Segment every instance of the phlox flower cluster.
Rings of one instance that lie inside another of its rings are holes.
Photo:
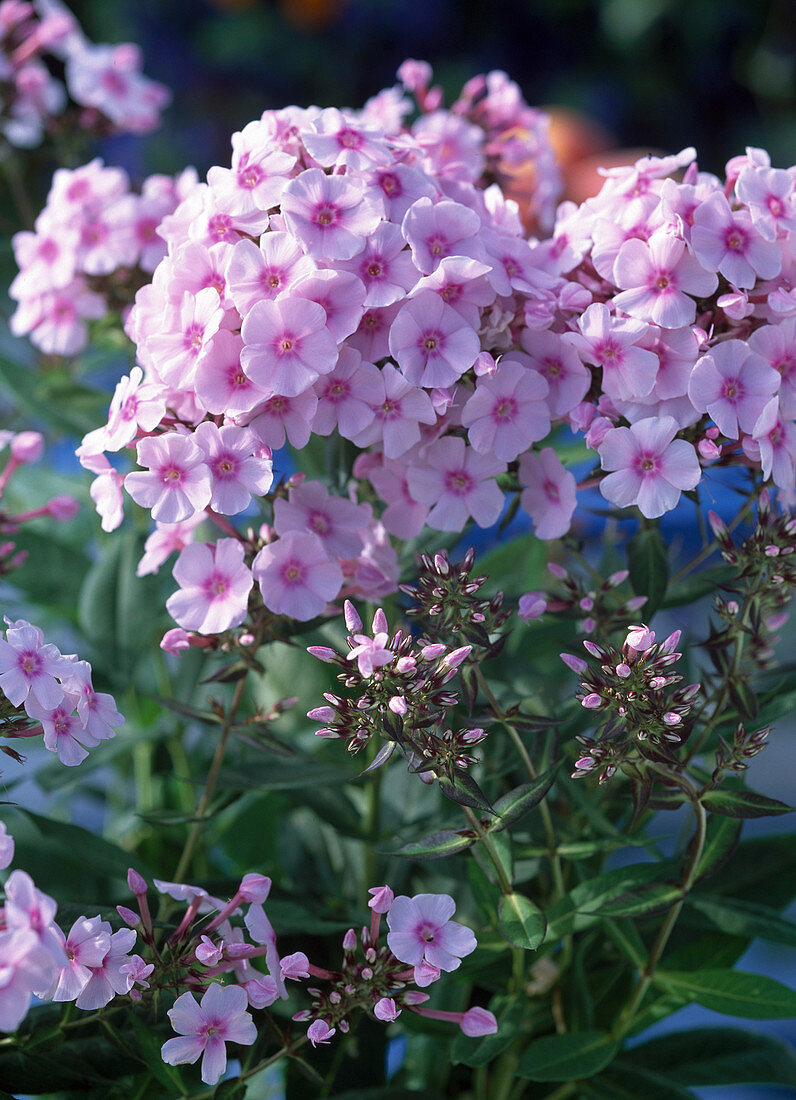
[[[161,524],[186,523],[208,508],[223,515],[239,514],[238,496],[218,494],[220,464],[208,475],[210,442],[233,435],[251,456],[335,432],[365,450],[355,471],[378,510],[339,498],[320,499],[321,486],[292,489],[286,506],[277,500],[271,532],[251,565],[269,611],[311,619],[342,592],[378,599],[397,585],[397,566],[389,538],[416,535],[426,521],[438,529],[456,531],[472,519],[483,527],[496,522],[505,502],[497,479],[584,394],[589,372],[581,368],[582,391],[564,387],[552,408],[548,383],[517,342],[530,310],[536,325],[554,303],[556,280],[541,270],[513,204],[460,154],[440,163],[431,142],[381,112],[390,96],[360,112],[293,108],[267,112],[234,136],[231,167],[214,167],[158,228],[169,252],[137,295],[125,329],[137,345],[139,367],[119,384],[108,427],[90,434],[81,448],[82,463],[101,477],[93,492],[108,530],[121,521],[121,475],[111,468],[105,453],[134,445],[140,470],[126,475],[124,487]],[[549,449],[538,463],[529,454],[522,475],[532,511],[544,510],[549,535],[565,530],[574,504],[574,480]],[[510,102],[522,113],[515,89],[490,76],[489,90],[470,104],[484,127],[442,110],[424,114],[429,135],[441,124],[484,145],[515,118]],[[127,408],[127,432],[117,431],[120,408]],[[245,455],[236,442],[234,469]]]
[[[311,1007],[293,1015],[295,1021],[309,1021],[308,1036],[313,1046],[328,1042],[336,1032],[349,1032],[351,1012],[362,1009],[386,1024],[394,1021],[404,1010],[422,1016],[455,1022],[466,1035],[473,1037],[496,1033],[497,1025],[494,1015],[486,1009],[474,1007],[464,1012],[452,1012],[425,1008],[429,995],[421,991],[441,977],[442,973],[455,971],[477,945],[473,931],[451,919],[455,910],[455,899],[445,894],[394,895],[388,886],[370,888],[371,923],[362,927],[359,937],[352,928],[343,937],[343,963],[340,971],[330,971],[307,964],[308,976],[328,983],[325,988],[307,988],[313,999]],[[386,947],[379,944],[381,916],[386,916],[388,930]]]
[[[376,610],[369,635],[351,602],[345,601],[345,618],[349,631],[347,656],[323,646],[308,647],[314,657],[339,667],[338,679],[349,694],[323,693],[327,704],[309,711],[308,717],[325,724],[315,733],[321,737],[347,740],[349,752],[356,753],[374,736],[386,741],[367,770],[383,765],[398,746],[416,773],[429,782],[441,775],[449,776],[476,763],[471,750],[486,737],[482,728],[448,729],[445,714],[459,703],[459,693],[450,685],[474,647],[467,645],[454,648],[399,630],[391,633],[383,609]]]
[[[46,205],[36,219],[34,230],[16,233],[12,241],[19,271],[9,291],[18,304],[10,323],[14,335],[26,335],[45,353],[71,357],[86,348],[90,323],[113,311],[127,312],[139,287],[145,283],[166,252],[166,245],[156,231],[161,219],[173,211],[197,178],[190,168],[176,178],[163,175],[148,176],[139,193],[132,189],[127,173],[122,168],[108,167],[98,158],[74,170],[60,168],[55,172]]]
[[[171,101],[168,88],[142,75],[142,57],[137,47],[128,43],[113,46],[89,42],[71,12],[58,0],[2,0],[0,7],[0,81],[4,87],[0,107],[0,132],[9,144],[25,148],[37,146],[46,134],[53,134],[76,123],[81,129],[97,133],[148,132],[159,124],[161,110]],[[52,73],[52,67],[62,69],[65,84]]]
[[[552,238],[542,246],[549,255],[548,272],[568,279],[568,295],[583,295],[577,313],[557,317],[545,337],[558,340],[570,363],[588,367],[594,379],[586,400],[569,412],[570,423],[600,455],[602,496],[620,508],[635,504],[646,517],[655,518],[675,507],[682,492],[695,489],[709,465],[751,465],[792,497],[796,456],[796,360],[794,356],[796,233],[795,170],[772,168],[766,151],[751,148],[727,164],[724,179],[698,170],[693,148],[671,157],[644,157],[632,167],[611,169],[599,194],[579,207],[567,202],[560,207]]]
[[[537,621],[546,613],[562,613],[576,618],[579,631],[585,634],[606,634],[619,627],[627,624],[647,601],[647,596],[624,597],[617,591],[629,577],[629,570],[621,570],[609,575],[600,585],[595,585],[593,577],[586,582],[581,578],[570,573],[558,563],[548,563],[548,569],[557,582],[553,590],[529,592],[520,597],[518,615],[525,622]]]
[[[0,733],[5,737],[29,737],[43,734],[45,748],[56,753],[63,764],[73,766],[80,764],[88,754],[87,750],[114,736],[114,728],[124,722],[111,695],[93,690],[91,665],[73,655],[62,655],[55,643],[45,642],[43,631],[24,620],[12,621],[6,617],[7,628],[0,640]],[[7,745],[2,750],[17,759],[22,757]]]
[[[105,1006],[116,996],[134,993],[136,983],[146,987],[146,978],[151,970],[140,956],[130,954],[136,941],[136,932],[128,928],[113,932],[111,924],[100,917],[79,916],[66,934],[55,920],[57,908],[56,902],[37,888],[27,871],[15,868],[5,881],[5,898],[0,911],[0,1031],[13,1032],[26,1016],[34,996],[41,1000],[75,1003],[78,1009],[92,1011]],[[0,822],[0,868],[8,867],[14,858],[14,843]]]
[[[681,631],[676,631],[660,643],[655,643],[655,632],[642,625],[629,627],[621,652],[611,647],[603,647],[588,639],[583,642],[591,661],[569,654],[560,654],[564,663],[583,678],[576,697],[587,710],[595,712],[601,727],[598,739],[578,735],[577,739],[586,749],[586,754],[577,760],[573,777],[579,778],[598,771],[600,782],[608,781],[620,767],[631,768],[638,758],[669,765],[678,763],[672,749],[687,740],[690,729],[687,719],[700,688],[699,683],[677,688],[684,677],[670,669],[682,655],[677,649]]]
[[[40,506],[20,512],[11,511],[3,506],[2,499],[8,485],[14,475],[21,467],[37,462],[44,452],[44,439],[40,433],[33,431],[14,432],[2,430],[0,434],[0,453],[8,447],[8,456],[0,472],[0,577],[23,565],[27,557],[27,551],[18,549],[12,538],[26,522],[47,516],[57,521],[66,522],[75,516],[79,508],[78,500],[66,494],[59,494]]]

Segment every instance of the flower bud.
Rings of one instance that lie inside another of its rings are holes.
[[[80,504],[75,498],[67,494],[62,494],[51,499],[46,506],[48,516],[49,515],[58,522],[68,522],[76,516],[80,509]]]
[[[19,465],[37,462],[44,450],[44,439],[40,432],[32,431],[24,431],[17,434],[10,443],[10,452],[14,461]]]

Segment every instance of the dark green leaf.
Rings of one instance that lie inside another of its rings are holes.
[[[789,1085],[796,1088],[796,1057],[790,1048],[773,1037],[736,1028],[699,1028],[669,1034],[634,1048],[622,1057],[632,1063],[663,1074],[675,1083],[695,1086],[752,1083]]]
[[[617,917],[636,917],[651,913],[660,912],[667,910],[683,897],[682,889],[670,883],[649,883],[626,892],[602,905],[598,911],[602,916]]]
[[[532,1042],[523,1054],[516,1072],[522,1078],[544,1082],[567,1081],[588,1078],[598,1073],[612,1061],[619,1048],[619,1043],[611,1038],[607,1031],[595,1030],[586,1031],[545,1037]]]
[[[107,409],[107,396],[81,386],[74,382],[64,370],[45,372],[33,370],[29,366],[16,364],[0,355],[0,382],[35,419],[44,418],[55,430],[81,437],[94,428],[100,423],[103,408]]]
[[[584,1096],[594,1100],[696,1100],[696,1094],[685,1088],[672,1082],[666,1073],[656,1074],[637,1066],[629,1066],[617,1060],[608,1070],[589,1081],[585,1089]]]
[[[606,917],[601,923],[606,933],[613,942],[633,963],[639,969],[643,968],[647,961],[647,950],[635,924],[631,922],[617,921]]]
[[[669,572],[666,546],[662,534],[657,526],[641,527],[633,537],[628,548],[628,564],[631,585],[637,595],[644,595],[648,598],[644,608],[645,619],[648,623],[655,611],[660,607],[667,590]]]
[[[507,895],[502,895],[498,906],[498,918],[499,930],[506,940],[514,946],[529,950],[534,950],[539,947],[545,937],[546,921],[543,913],[532,901],[523,895],[514,892]]]
[[[735,678],[730,678],[727,684],[730,700],[741,717],[750,720],[756,718],[759,712],[759,706],[756,694],[745,681]]]
[[[466,772],[456,774],[453,781],[446,776],[440,776],[438,781],[440,789],[445,796],[456,803],[493,815],[495,811],[474,779]]]
[[[759,837],[741,841],[731,861],[714,876],[711,882],[711,892],[756,902],[763,896],[770,907],[779,909],[788,904],[796,892],[796,833],[779,834]]]
[[[560,767],[559,763],[532,782],[522,784],[497,800],[494,809],[499,818],[490,828],[490,832],[498,832],[510,826],[523,817],[541,802],[552,786]]]
[[[634,888],[664,877],[673,870],[668,862],[640,863],[602,873],[578,885],[547,911],[548,927],[547,941],[552,943],[567,933],[589,927],[600,919],[598,910],[609,901]]]
[[[718,565],[701,571],[670,585],[661,606],[665,608],[670,608],[688,605],[705,596],[715,594],[716,588],[721,587],[723,583],[732,581],[737,572],[733,567],[726,565]]]
[[[163,1085],[172,1092],[176,1091],[183,1096],[187,1095],[188,1091],[184,1085],[178,1068],[164,1063],[161,1054],[161,1048],[163,1044],[163,1037],[158,1035],[142,1018],[135,1013],[131,1012],[129,1018],[134,1030],[143,1062],[158,1080]]]
[[[779,815],[793,812],[793,808],[776,799],[749,791],[720,788],[708,791],[703,795],[701,800],[708,811],[735,818],[754,818]]]
[[[178,700],[151,694],[150,698],[161,706],[183,717],[209,724],[221,724],[223,720],[220,716],[209,711]]]
[[[705,916],[724,933],[752,938],[758,937],[768,941],[796,947],[796,924],[767,906],[714,895],[691,894],[688,898],[689,905]]]
[[[439,859],[466,849],[475,843],[475,837],[463,835],[459,832],[452,830],[444,830],[428,836],[419,841],[405,845],[390,854],[418,860],[430,860]]]
[[[215,1090],[213,1094],[213,1100],[244,1100],[247,1092],[247,1086],[246,1082],[236,1079],[231,1079],[222,1082]]]
[[[693,972],[657,971],[654,980],[657,985],[670,992],[685,997],[719,1013],[756,1019],[782,1019],[796,1016],[796,991],[768,977],[736,970],[706,969]]]
[[[697,871],[697,881],[707,878],[724,865],[736,848],[739,842],[743,828],[743,822],[737,819],[712,815],[708,817],[705,842],[700,858]]]

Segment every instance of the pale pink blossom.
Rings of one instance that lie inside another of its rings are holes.
[[[628,427],[611,428],[607,433],[599,449],[603,469],[611,472],[600,482],[600,491],[605,498],[620,507],[636,504],[646,518],[656,518],[676,507],[681,491],[694,489],[701,479],[701,469],[694,447],[685,440],[675,438],[679,426],[673,417],[644,418]]]
[[[191,543],[182,550],[172,571],[181,589],[168,598],[166,607],[173,619],[183,628],[203,634],[217,634],[241,624],[247,615],[249,593],[253,585],[252,573],[244,561],[244,548],[242,543],[232,538],[221,538],[212,546],[205,543]]]
[[[216,511],[224,515],[233,515],[244,510],[249,504],[253,495],[260,497],[267,493],[273,483],[273,466],[270,454],[263,454],[260,442],[251,430],[229,425],[218,428],[212,421],[204,421],[194,430],[193,438],[205,455],[205,461],[210,471],[213,483],[210,504]]]
[[[205,454],[195,442],[186,436],[174,432],[154,437],[147,437],[139,441],[137,448],[138,465],[148,468],[148,472],[133,471],[125,476],[124,483],[125,488],[136,503],[151,510],[153,519],[164,522],[178,522],[188,519],[209,505],[212,494],[212,481]]]
[[[468,439],[477,452],[494,455],[505,462],[511,461],[528,448],[530,444],[545,437],[550,431],[550,418],[546,399],[548,392],[547,381],[537,372],[510,355],[500,360],[495,371],[478,379],[475,391],[468,399],[462,412],[462,426],[468,429]]]
[[[780,377],[777,371],[742,340],[728,340],[714,345],[705,355],[698,359],[693,369],[688,389],[689,398],[697,410],[708,414],[725,437],[737,440],[740,430],[751,433],[763,409],[780,385]]]
[[[400,311],[390,329],[389,347],[403,374],[412,384],[429,388],[452,385],[473,364],[481,349],[478,335],[453,308],[449,306],[436,294],[426,291],[409,300]]]
[[[330,558],[351,558],[359,554],[363,547],[363,541],[360,533],[368,522],[371,514],[369,506],[354,503],[343,498],[332,496],[320,481],[306,481],[300,485],[291,489],[287,500],[278,498],[274,503],[274,528],[280,537],[292,532],[302,531],[317,534]]]
[[[414,499],[430,508],[427,522],[434,530],[461,531],[471,516],[480,527],[488,527],[497,521],[503,506],[503,494],[494,478],[506,469],[505,464],[492,456],[478,454],[459,437],[445,437],[426,448],[423,464],[410,466],[407,475],[409,489]]]
[[[176,999],[168,1014],[174,1029],[180,1037],[168,1040],[161,1048],[162,1059],[168,1064],[175,1065],[195,1062],[202,1056],[201,1076],[204,1082],[213,1086],[223,1075],[227,1064],[226,1041],[248,1046],[256,1041],[257,1031],[251,1016],[246,1010],[248,1003],[246,991],[239,985],[223,986],[214,982],[206,990],[198,1004],[192,993],[186,992]]]
[[[684,240],[669,233],[667,226],[651,235],[646,242],[636,238],[626,241],[619,250],[614,266],[614,281],[624,292],[614,296],[613,303],[616,308],[640,320],[653,322],[669,330],[694,323],[696,309],[695,298],[707,297],[715,291],[719,281],[714,272],[705,270],[687,249]]]
[[[766,240],[757,232],[747,211],[743,210],[733,211],[723,193],[716,190],[695,209],[691,241],[696,257],[705,269],[721,273],[735,286],[742,289],[753,287],[758,277],[765,279],[773,278],[781,269],[781,252],[775,241]]]
[[[353,437],[353,441],[362,448],[376,442],[382,443],[387,459],[397,459],[421,440],[420,424],[434,425],[437,418],[429,396],[423,389],[407,380],[395,367],[388,363],[380,371],[380,391],[377,397],[371,396],[369,402],[375,416],[369,425]]]
[[[311,533],[292,532],[262,548],[254,559],[252,570],[260,588],[265,606],[276,614],[282,614],[301,621],[306,621],[322,613],[328,602],[338,595],[343,579],[342,571],[337,561],[331,561],[319,537]]]
[[[340,175],[328,176],[319,168],[312,168],[303,172],[287,184],[282,197],[282,211],[287,229],[297,239],[308,255],[321,260],[350,259],[364,248],[366,238],[375,230],[382,216],[382,204],[377,196]]]
[[[535,535],[542,539],[560,538],[569,530],[576,503],[576,482],[573,474],[565,469],[553,448],[547,446],[538,453],[528,452],[521,457],[519,468],[519,480],[524,487],[520,500],[521,506],[533,519]]]
[[[334,368],[338,355],[337,345],[326,326],[326,311],[315,302],[300,297],[258,301],[245,317],[241,330],[244,346],[241,352],[241,363],[247,376],[257,385],[268,388],[274,393],[294,398],[313,384],[320,374],[326,374]]]
[[[451,919],[456,907],[454,899],[447,894],[420,894],[410,898],[404,895],[396,897],[387,915],[387,922],[390,930],[387,939],[390,950],[401,961],[416,967],[425,962],[446,972],[457,970],[464,956],[469,955],[477,946],[475,936],[470,929]]]
[[[455,255],[484,260],[484,250],[477,237],[481,227],[481,220],[476,212],[463,204],[447,199],[435,203],[429,198],[421,197],[409,208],[402,222],[402,233],[410,246],[415,266],[425,275],[431,274],[445,257]]]
[[[602,387],[608,396],[624,399],[632,399],[645,396],[653,389],[659,362],[653,353],[638,346],[649,330],[647,324],[637,320],[612,317],[607,306],[601,303],[592,303],[578,321],[579,333],[566,332],[563,338],[573,345],[586,363],[591,363],[602,368]]]
[[[64,692],[57,679],[63,675],[64,665],[62,656],[54,644],[44,642],[44,635],[40,629],[22,620],[8,626],[5,640],[0,638],[0,688],[13,706],[19,706],[32,697],[45,709],[50,710],[62,702]]]

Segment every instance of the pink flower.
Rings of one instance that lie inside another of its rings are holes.
[[[430,291],[426,291],[409,300],[403,307],[391,326],[389,340],[390,352],[397,361],[404,376],[413,384],[427,388],[449,386],[472,366],[480,350],[480,343],[477,332],[451,307],[445,304],[442,298]]]
[[[780,249],[775,241],[766,240],[758,234],[747,211],[732,211],[723,193],[716,190],[696,208],[691,236],[692,246],[697,258],[704,268],[721,273],[736,287],[746,289],[753,287],[758,276],[763,279],[773,278],[780,271],[782,259]]]
[[[477,946],[475,936],[470,929],[450,919],[456,908],[454,898],[444,894],[420,894],[411,898],[404,895],[396,897],[387,915],[387,922],[390,930],[387,938],[388,946],[397,959],[415,967],[425,962],[436,968],[449,972],[458,968],[462,957],[470,954]]]
[[[362,448],[376,442],[382,442],[385,456],[389,459],[397,459],[421,439],[420,424],[433,425],[437,419],[429,396],[422,389],[408,381],[395,367],[388,363],[381,369],[379,380],[379,391],[368,399],[375,416],[369,425],[353,437],[353,441]]]
[[[110,926],[98,916],[90,919],[82,916],[74,922],[65,940],[65,951],[68,961],[66,966],[60,968],[54,983],[45,999],[60,1001],[76,1000],[91,977],[91,967],[101,967],[111,945]]]
[[[268,492],[273,481],[273,466],[270,456],[266,457],[261,453],[262,447],[252,431],[230,425],[219,428],[212,422],[206,421],[197,426],[193,438],[205,455],[205,460],[213,479],[213,489],[210,504],[215,510],[224,515],[233,515],[243,510],[249,505],[252,495],[263,496]]]
[[[207,988],[199,1004],[191,992],[187,992],[178,997],[168,1014],[174,1029],[180,1037],[168,1040],[161,1049],[163,1061],[171,1065],[193,1063],[202,1055],[201,1077],[206,1084],[215,1084],[222,1076],[226,1068],[226,1041],[250,1046],[256,1040],[257,1032],[251,1016],[246,1010],[248,1003],[246,991],[239,985],[224,986],[214,982]]]
[[[393,998],[384,997],[378,1000],[374,1006],[373,1011],[377,1019],[387,1023],[393,1022],[400,1015],[401,1011]]]
[[[274,502],[274,527],[280,537],[296,531],[310,532],[318,536],[330,558],[349,558],[357,556],[363,548],[363,541],[359,532],[368,524],[371,512],[368,505],[359,505],[343,498],[331,496],[323,484],[317,481],[308,481],[290,490],[288,500],[279,499]]]
[[[204,513],[198,513],[187,520],[172,524],[156,524],[156,528],[148,537],[145,543],[143,555],[137,566],[136,575],[141,576],[157,573],[160,567],[172,553],[180,551],[194,540],[196,529],[205,518]]]
[[[467,428],[470,443],[478,453],[491,454],[504,461],[512,461],[532,443],[545,437],[550,431],[550,419],[548,407],[545,401],[548,391],[547,383],[539,372],[510,357],[501,360],[495,371],[478,379],[475,391],[466,403],[462,415],[462,425]]]
[[[701,478],[701,469],[694,447],[685,440],[675,439],[679,424],[671,417],[665,416],[660,418],[652,417],[640,420],[629,427],[612,428],[607,432],[599,450],[603,469],[611,471],[600,483],[601,494],[620,508],[636,504],[646,518],[656,518],[675,507],[683,490],[694,489]]]
[[[203,452],[192,439],[177,433],[168,433],[160,436],[143,438],[137,445],[137,457],[139,465],[150,468],[148,473],[135,471],[126,475],[124,483],[125,489],[138,504],[151,510],[153,519],[164,522],[178,522],[188,519],[208,505],[212,496],[211,477]]]
[[[314,387],[318,400],[318,406],[312,426],[313,434],[328,436],[337,428],[339,434],[348,439],[352,439],[369,427],[375,417],[374,408],[383,392],[383,386],[379,372],[375,365],[362,361],[358,351],[348,346],[341,349],[339,359],[333,371],[317,380]]]
[[[213,288],[207,287],[195,295],[185,291],[179,305],[169,305],[163,324],[163,330],[147,337],[146,350],[159,377],[168,385],[179,386],[187,384],[192,378],[196,367],[208,350],[212,338],[218,330],[224,317],[218,293]]]
[[[602,384],[605,393],[612,397],[629,400],[645,396],[653,389],[659,362],[653,352],[637,346],[648,332],[648,325],[636,320],[622,320],[612,317],[607,306],[601,303],[592,303],[577,323],[582,335],[566,332],[563,337],[576,348],[584,361],[601,367],[603,372]]]
[[[434,204],[431,199],[423,197],[417,200],[408,210],[403,220],[402,231],[411,248],[415,266],[425,275],[431,274],[445,257],[454,255],[483,260],[484,251],[477,237],[481,227],[481,220],[476,212],[463,204],[446,199]]]
[[[491,456],[478,454],[459,437],[446,437],[427,447],[422,464],[410,466],[407,473],[409,489],[414,499],[423,504],[431,507],[427,522],[434,530],[461,531],[471,516],[480,527],[487,527],[496,522],[503,507],[503,494],[493,477],[505,471],[505,464]]]
[[[312,385],[320,374],[326,374],[334,368],[338,354],[337,344],[327,329],[326,312],[317,303],[301,298],[283,298],[272,301],[266,300],[256,302],[245,318],[241,330],[244,346],[241,353],[241,363],[247,375],[255,384],[287,397],[295,397]]]
[[[407,291],[417,283],[418,274],[399,227],[388,222],[382,222],[368,239],[364,249],[352,260],[343,262],[343,266],[354,272],[366,287],[365,307],[386,306],[405,297]]]
[[[342,571],[337,563],[329,558],[320,539],[313,533],[291,533],[262,548],[254,559],[252,570],[259,584],[265,606],[275,613],[287,615],[300,621],[310,620],[323,611],[329,601],[338,595],[343,579]]]
[[[63,695],[62,701],[55,708],[45,708],[32,698],[27,699],[25,708],[30,717],[41,723],[44,734],[44,744],[49,751],[56,752],[62,763],[67,766],[77,766],[89,755],[83,746],[96,747],[100,740],[87,730],[74,712],[79,696],[68,692]]]
[[[698,359],[693,369],[688,389],[689,398],[697,410],[708,413],[724,436],[730,439],[738,439],[739,429],[751,434],[764,407],[779,387],[781,379],[777,371],[759,355],[750,349],[746,342],[739,340],[729,340],[714,345],[707,354]]]
[[[374,232],[382,216],[381,200],[372,192],[356,185],[346,176],[328,176],[318,167],[303,172],[286,185],[282,199],[282,211],[287,229],[300,243],[307,254],[315,259],[350,259],[364,248],[366,239]]]
[[[497,1021],[494,1014],[485,1009],[478,1007],[472,1007],[463,1014],[459,1024],[462,1031],[467,1037],[477,1037],[497,1033],[498,1029]]]
[[[0,688],[13,706],[20,706],[32,695],[44,708],[51,710],[62,701],[64,693],[56,678],[63,675],[63,659],[57,647],[51,643],[45,643],[42,631],[22,619],[8,626],[6,640],[0,639]]]
[[[313,1047],[319,1044],[327,1043],[336,1032],[336,1028],[330,1028],[328,1024],[325,1020],[319,1019],[313,1022],[309,1027],[307,1033],[309,1039]]]
[[[696,308],[694,298],[707,297],[715,291],[719,281],[714,272],[706,271],[688,251],[683,239],[673,236],[665,226],[653,234],[646,242],[633,237],[620,247],[614,266],[614,279],[623,292],[615,296],[613,301],[616,308],[640,320],[650,321],[670,330],[694,323]]]
[[[244,317],[257,301],[274,299],[287,291],[302,278],[313,273],[316,269],[312,260],[302,252],[298,244],[288,233],[275,231],[262,234],[259,247],[247,239],[236,244],[226,269],[226,278],[231,296],[239,313]]]
[[[524,489],[521,496],[521,507],[533,518],[535,533],[540,539],[560,538],[569,530],[576,503],[576,482],[573,474],[565,469],[553,448],[547,446],[539,454],[528,452],[520,459],[519,476]]]
[[[182,550],[172,572],[181,589],[168,598],[166,605],[168,612],[181,627],[204,634],[217,634],[241,624],[247,615],[249,593],[253,585],[252,573],[244,563],[244,545],[234,538],[221,538],[213,547],[204,543],[191,543]]]

